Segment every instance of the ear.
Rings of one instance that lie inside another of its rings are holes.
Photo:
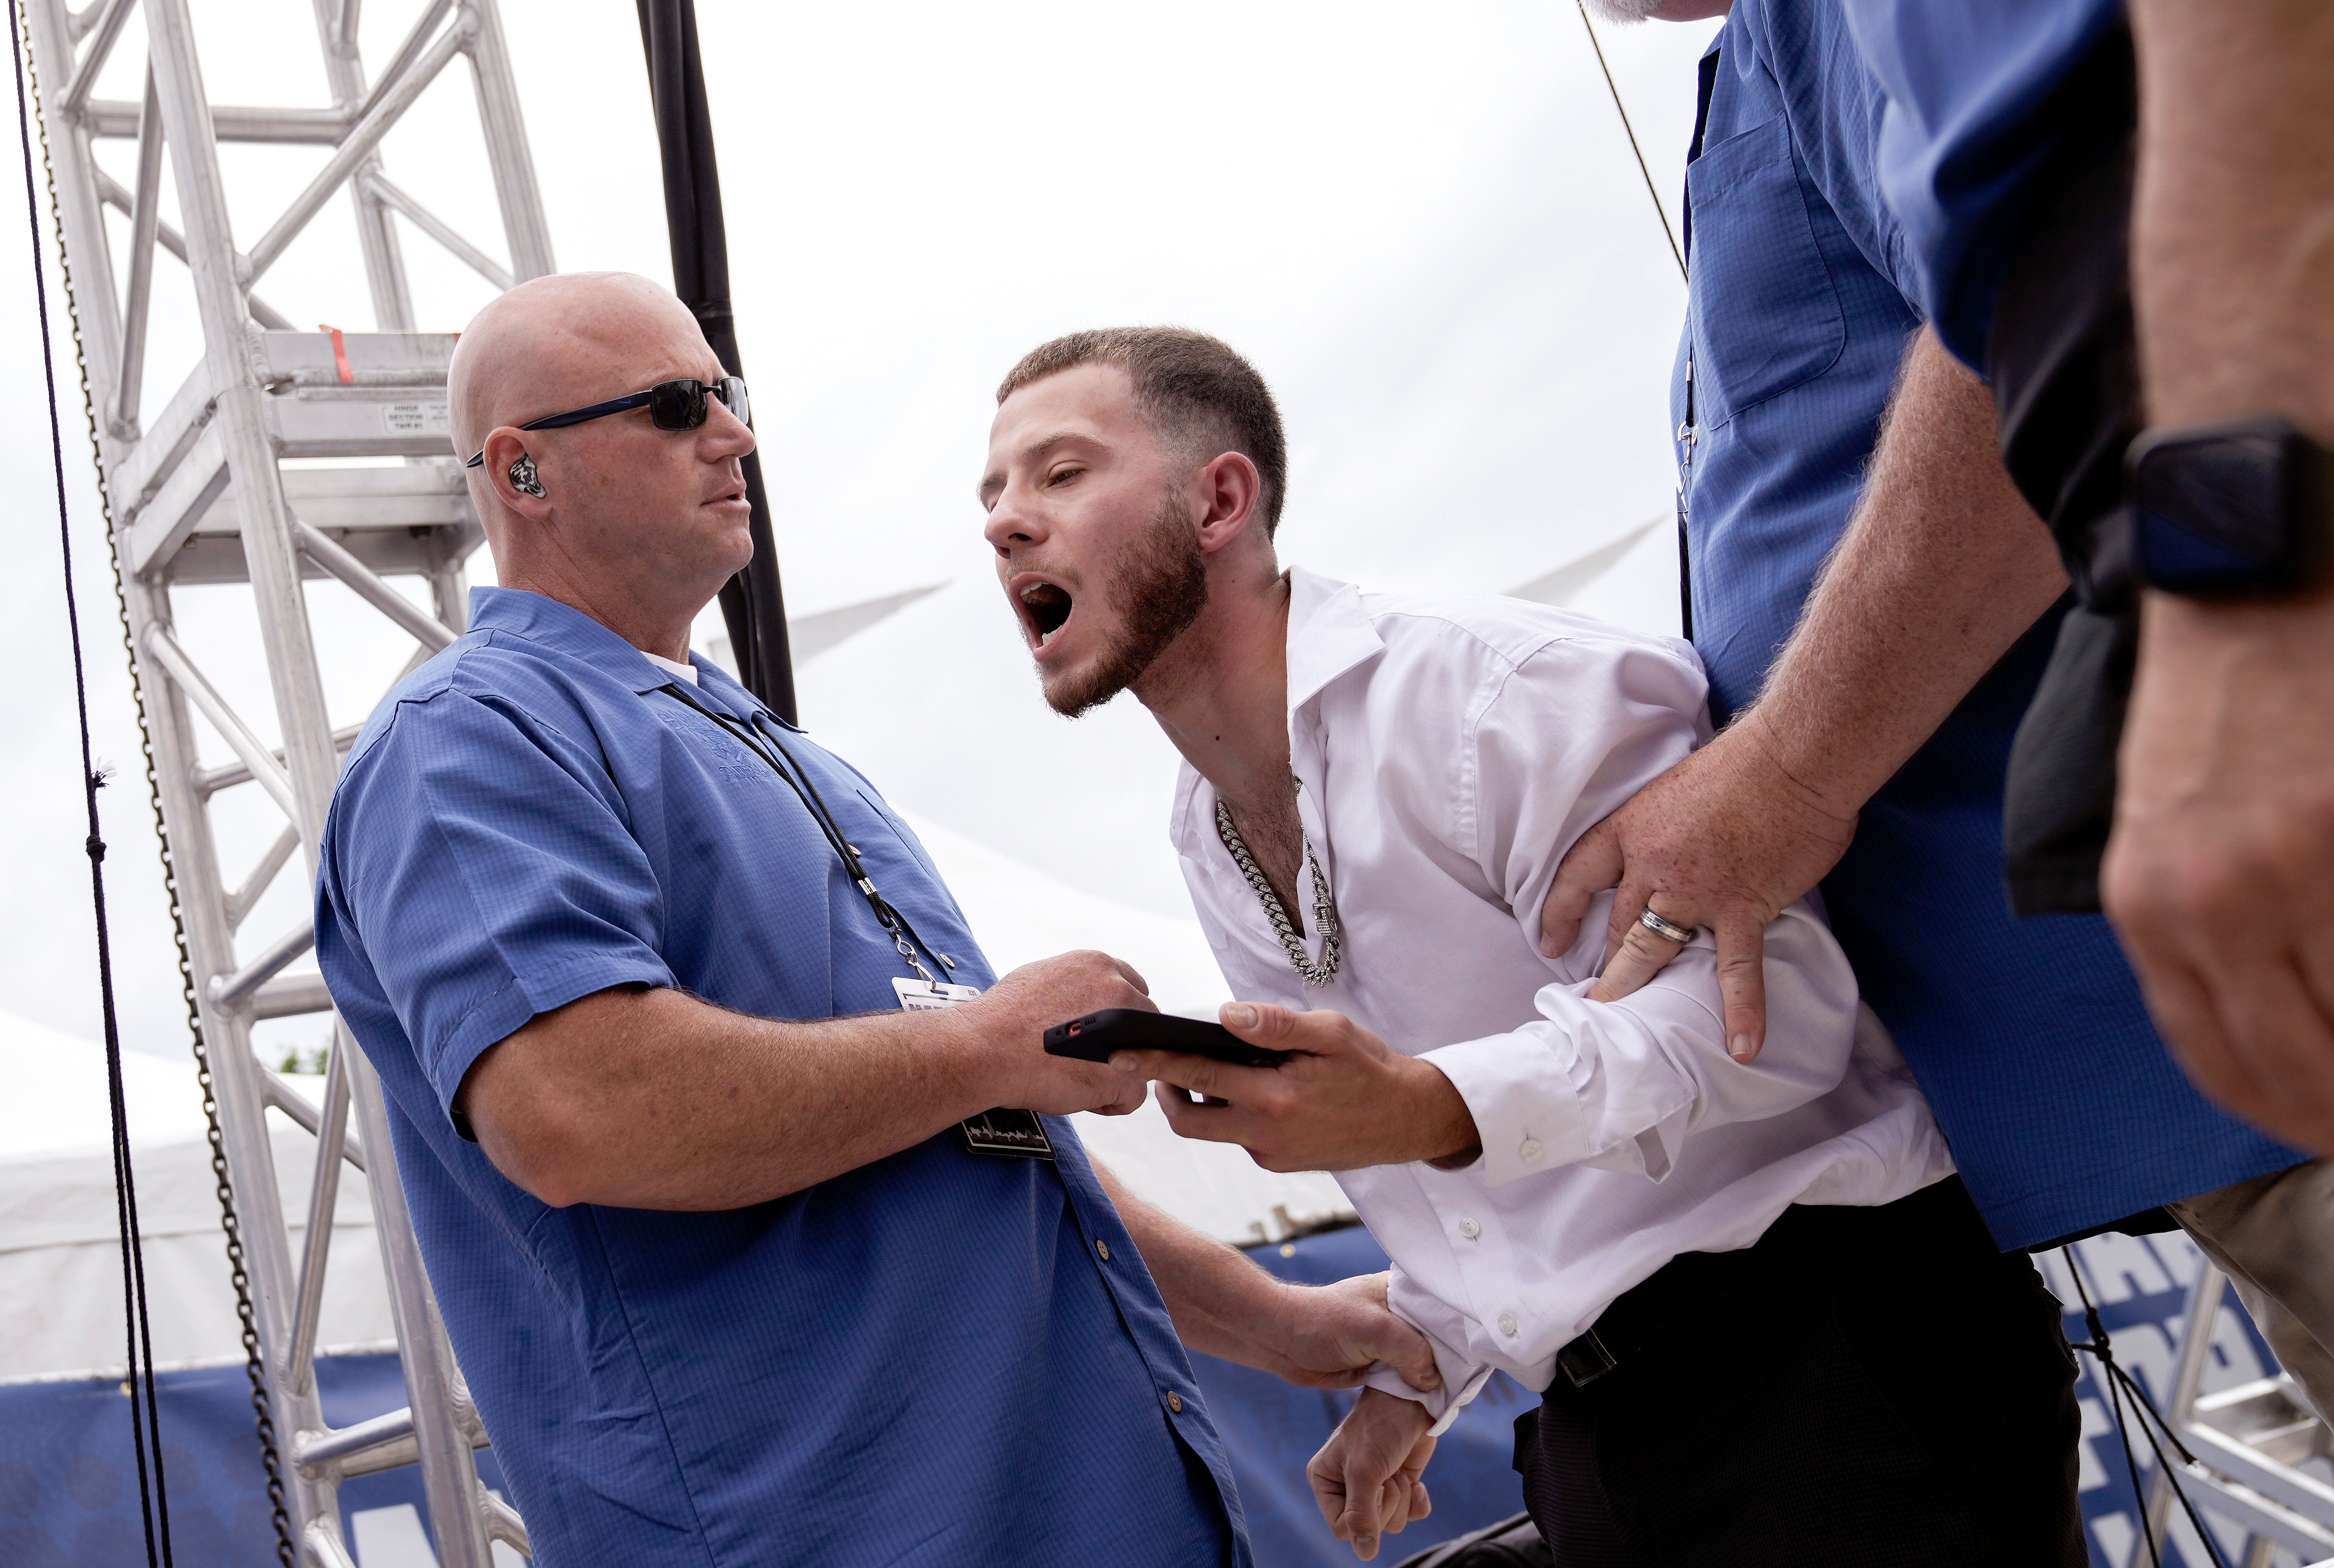
[[[1193,480],[1203,510],[1197,518],[1199,544],[1203,553],[1220,551],[1254,532],[1261,538],[1261,518],[1257,512],[1262,498],[1262,480],[1255,463],[1243,453],[1224,452],[1201,467]]]
[[[549,494],[554,486],[542,467],[548,461],[546,453],[533,448],[543,443],[531,442],[526,434],[506,425],[490,432],[485,443],[482,469],[489,490],[501,507],[532,522],[547,522],[553,508]]]

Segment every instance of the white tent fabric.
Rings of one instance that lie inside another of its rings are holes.
[[[121,1366],[122,1297],[103,1053],[93,1043],[0,1013],[0,1071],[13,1092],[0,1099],[0,1380]],[[165,1363],[240,1355],[240,1342],[193,1062],[129,1051],[123,1063],[156,1360]],[[921,821],[914,824],[998,971],[1071,948],[1102,948],[1133,964],[1164,1010],[1209,1017],[1225,993],[1197,923],[1131,909],[1069,888],[963,837]],[[1240,1245],[1264,1242],[1352,1215],[1328,1176],[1264,1173],[1239,1149],[1176,1139],[1153,1103],[1129,1118],[1079,1117],[1087,1145],[1134,1190],[1205,1232]],[[320,1342],[329,1346],[380,1342],[392,1332],[363,1176],[345,1168],[338,1200]],[[273,1112],[275,1164],[298,1253],[308,1199],[314,1140]],[[321,1099],[322,1078],[292,1078],[312,1101]]]
[[[124,1358],[122,1290],[104,1061],[100,1046],[11,1015],[0,1014],[0,1070],[14,1092],[0,1101],[0,1379],[120,1367]],[[240,1336],[193,1062],[125,1051],[123,1073],[141,1226],[154,1358],[165,1363],[240,1354]],[[328,1346],[379,1342],[391,1331],[363,1177],[349,1167],[339,1189],[320,1342]],[[295,1256],[303,1237],[314,1143],[305,1132],[271,1115],[279,1184],[294,1221]],[[319,1099],[322,1079],[291,1080]]]

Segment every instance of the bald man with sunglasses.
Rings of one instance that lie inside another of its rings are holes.
[[[738,1563],[1244,1565],[1251,1563],[1231,1475],[1179,1341],[1313,1386],[1355,1386],[1381,1361],[1432,1387],[1432,1351],[1385,1310],[1384,1278],[1294,1288],[1111,1187],[1064,1116],[1138,1105],[1142,1082],[1041,1050],[1046,1026],[1104,1006],[1150,1006],[1139,975],[1099,952],[1066,955],[996,978],[915,837],[866,780],[686,647],[691,620],[750,554],[742,458],[754,446],[746,396],[672,294],[638,277],[583,274],[535,280],[499,298],[465,332],[448,376],[454,432],[502,585],[473,593],[469,631],[395,689],[359,736],[335,794],[320,865],[316,948],[337,1005],[387,1090],[401,1180],[444,1319],[542,1567]]]

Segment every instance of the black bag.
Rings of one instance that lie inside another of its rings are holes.
[[[1404,1559],[1396,1568],[1553,1568],[1553,1555],[1528,1514],[1519,1514]]]

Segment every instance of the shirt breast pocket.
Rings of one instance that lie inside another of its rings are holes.
[[[1819,376],[1837,361],[1846,342],[1844,312],[1819,248],[1798,174],[1787,121],[1779,115],[1706,149],[1688,168],[1691,219],[1695,420],[1705,427],[1722,424],[1740,411]]]
[[[856,791],[861,801],[878,819],[911,861],[937,881],[941,881],[938,869],[924,851],[921,842],[897,816],[865,789]]]

